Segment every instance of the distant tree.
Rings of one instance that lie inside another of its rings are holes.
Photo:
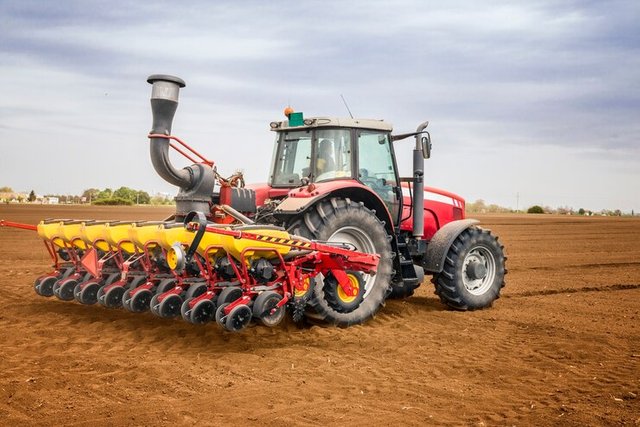
[[[118,197],[111,197],[113,198],[105,199],[99,199],[93,202],[94,205],[132,205],[133,203],[131,200],[125,199]]]
[[[162,196],[156,196],[151,199],[151,204],[154,205],[173,205],[175,201],[171,198],[167,198]]]
[[[585,209],[581,208],[578,210],[578,214],[581,215],[585,215],[586,212]]]
[[[113,197],[115,198],[119,198],[132,201],[132,203],[135,203],[136,199],[137,192],[134,190],[128,187],[121,187],[119,188],[113,192]]]
[[[622,216],[622,213],[620,209],[616,209],[613,213],[614,216]]]
[[[573,208],[572,208],[568,206],[560,206],[562,207],[558,207],[555,211],[555,213],[566,215],[570,215],[574,213]]]
[[[479,199],[475,201],[476,202],[466,204],[466,211],[473,213],[481,213],[485,211],[486,211],[486,205],[484,201],[485,200]]]
[[[100,190],[95,188],[91,188],[84,190],[81,197],[84,197],[87,202],[92,201],[98,198],[99,196]]]
[[[136,197],[136,202],[139,204],[150,204],[151,202],[151,198],[149,194],[147,192],[143,191],[138,191]]]
[[[109,199],[113,197],[113,190],[109,189],[111,188],[107,188],[99,192],[96,198],[99,199],[103,200],[105,199]]]
[[[122,186],[114,191],[109,188],[100,191],[96,189],[88,189],[83,193],[83,197],[87,198],[90,193],[92,196],[92,203],[99,205],[124,205],[122,204],[131,205],[136,203],[143,204],[150,204],[152,200],[148,192],[135,190],[131,188]]]
[[[13,189],[12,188],[7,186],[2,186],[4,187],[0,187],[0,192],[5,193],[12,193],[13,191]]]
[[[533,205],[535,206],[531,206],[527,211],[527,213],[532,214],[541,214],[545,213],[544,209],[541,206],[537,205]]]
[[[35,190],[31,190],[30,194],[29,192],[28,201],[31,202],[37,201],[36,200],[36,195],[34,191]]]

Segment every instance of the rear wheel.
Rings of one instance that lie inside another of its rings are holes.
[[[38,295],[49,297],[53,296],[53,288],[54,284],[58,281],[59,277],[56,275],[48,275],[41,277],[34,287],[35,290]]]
[[[125,284],[121,285],[116,285],[111,287],[105,292],[103,298],[99,300],[105,307],[112,308],[117,308],[122,307],[122,298],[126,290]]]
[[[207,291],[207,285],[204,283],[194,283],[190,284],[185,294],[185,299],[198,297],[199,296],[203,294]]]
[[[160,308],[160,302],[158,301],[160,293],[156,293],[152,298],[150,302],[150,311],[155,315],[160,317],[159,306]]]
[[[195,304],[191,310],[189,314],[189,319],[190,323],[195,324],[204,324],[212,321],[215,317],[216,309],[216,305],[212,300],[208,299],[202,299]]]
[[[277,307],[278,303],[284,298],[281,295],[274,291],[264,291],[258,295],[253,304],[253,316],[257,318],[262,324],[268,327],[276,327],[284,318],[286,311],[284,306]]]
[[[215,319],[219,326],[220,326],[225,329],[225,325],[227,316],[224,311],[229,304],[230,303],[223,303],[218,306],[218,307],[215,314]]]
[[[105,278],[102,286],[107,286],[121,279],[121,273],[117,272],[119,273],[112,273],[108,274],[106,278]]]
[[[435,291],[443,303],[456,310],[473,310],[489,307],[500,295],[500,291],[505,284],[504,277],[506,273],[505,264],[506,258],[503,252],[503,247],[493,235],[488,230],[473,227],[465,230],[455,239],[449,250],[445,259],[444,269],[441,273],[435,274],[432,280],[435,286]]]
[[[169,294],[163,298],[159,305],[158,309],[158,313],[160,317],[167,318],[172,318],[180,315],[181,305],[182,307],[183,300],[181,296],[177,294]]]
[[[169,279],[164,279],[159,282],[156,288],[155,293],[159,295],[173,288],[177,285],[177,280],[176,280],[172,278],[167,278]]]
[[[91,280],[83,284],[79,284],[74,291],[76,300],[81,303],[87,305],[91,305],[97,303],[98,299],[98,292],[100,289],[100,283],[94,280]]]
[[[310,305],[318,316],[330,323],[340,326],[346,326],[362,323],[373,317],[383,304],[389,291],[392,266],[390,239],[382,222],[362,203],[356,203],[349,199],[333,198],[318,203],[307,211],[304,216],[295,220],[288,229],[291,233],[312,239],[323,241],[349,243],[359,251],[367,253],[376,253],[381,255],[376,275],[362,274],[364,292],[362,301],[350,311],[341,312],[332,306],[329,301],[332,297],[325,294],[327,284],[320,275],[316,279],[318,286],[314,286],[313,293],[310,299]]]
[[[234,286],[229,286],[222,290],[217,297],[217,302],[219,306],[226,303],[231,303],[242,297],[243,293],[242,288]]]
[[[348,279],[353,291],[352,295],[347,294],[340,284],[339,284],[337,279],[332,276],[326,277],[324,283],[325,283],[324,290],[327,302],[331,308],[341,313],[351,312],[361,304],[364,298],[364,286],[363,274],[359,272],[347,271],[347,277]]]
[[[242,304],[233,308],[226,317],[225,324],[225,330],[232,332],[238,332],[247,327],[251,321],[252,317],[252,310],[246,305]]]
[[[68,278],[62,280],[58,282],[58,286],[55,290],[55,296],[64,301],[70,301],[74,299],[74,290],[78,282],[76,279]]]
[[[151,300],[153,296],[153,292],[149,289],[142,289],[135,292],[126,306],[131,312],[140,313],[149,310]],[[124,299],[123,304],[124,306]]]

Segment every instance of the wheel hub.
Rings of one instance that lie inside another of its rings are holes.
[[[483,279],[487,273],[487,269],[485,265],[475,260],[470,262],[467,266],[466,271],[469,278],[473,280]]]
[[[462,269],[462,279],[465,287],[472,295],[482,295],[491,287],[496,276],[496,261],[492,253],[485,246],[479,245],[470,249],[464,259]]]

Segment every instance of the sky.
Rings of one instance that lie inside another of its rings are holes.
[[[344,96],[355,117],[384,119],[392,123],[397,134],[411,131],[428,119],[434,149],[424,171],[427,185],[452,191],[466,198],[521,209],[534,204],[640,212],[640,3],[636,1],[348,1],[187,1],[181,2],[0,0],[0,186],[43,194],[80,194],[84,189],[126,186],[151,192],[177,192],[154,172],[149,158],[147,134],[151,126],[149,74],[176,74],[186,81],[172,131],[215,161],[222,176],[243,169],[247,182],[266,182],[275,135],[269,131],[269,122],[283,119],[282,110],[288,105],[308,116],[348,116],[340,95]],[[411,176],[411,140],[395,143],[401,175]],[[188,164],[175,157],[178,167]]]

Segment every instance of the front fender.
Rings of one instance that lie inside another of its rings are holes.
[[[428,244],[425,256],[424,267],[425,271],[436,273],[442,272],[444,265],[445,259],[451,245],[458,236],[465,230],[478,223],[480,220],[472,219],[464,219],[450,222],[437,231]]]

